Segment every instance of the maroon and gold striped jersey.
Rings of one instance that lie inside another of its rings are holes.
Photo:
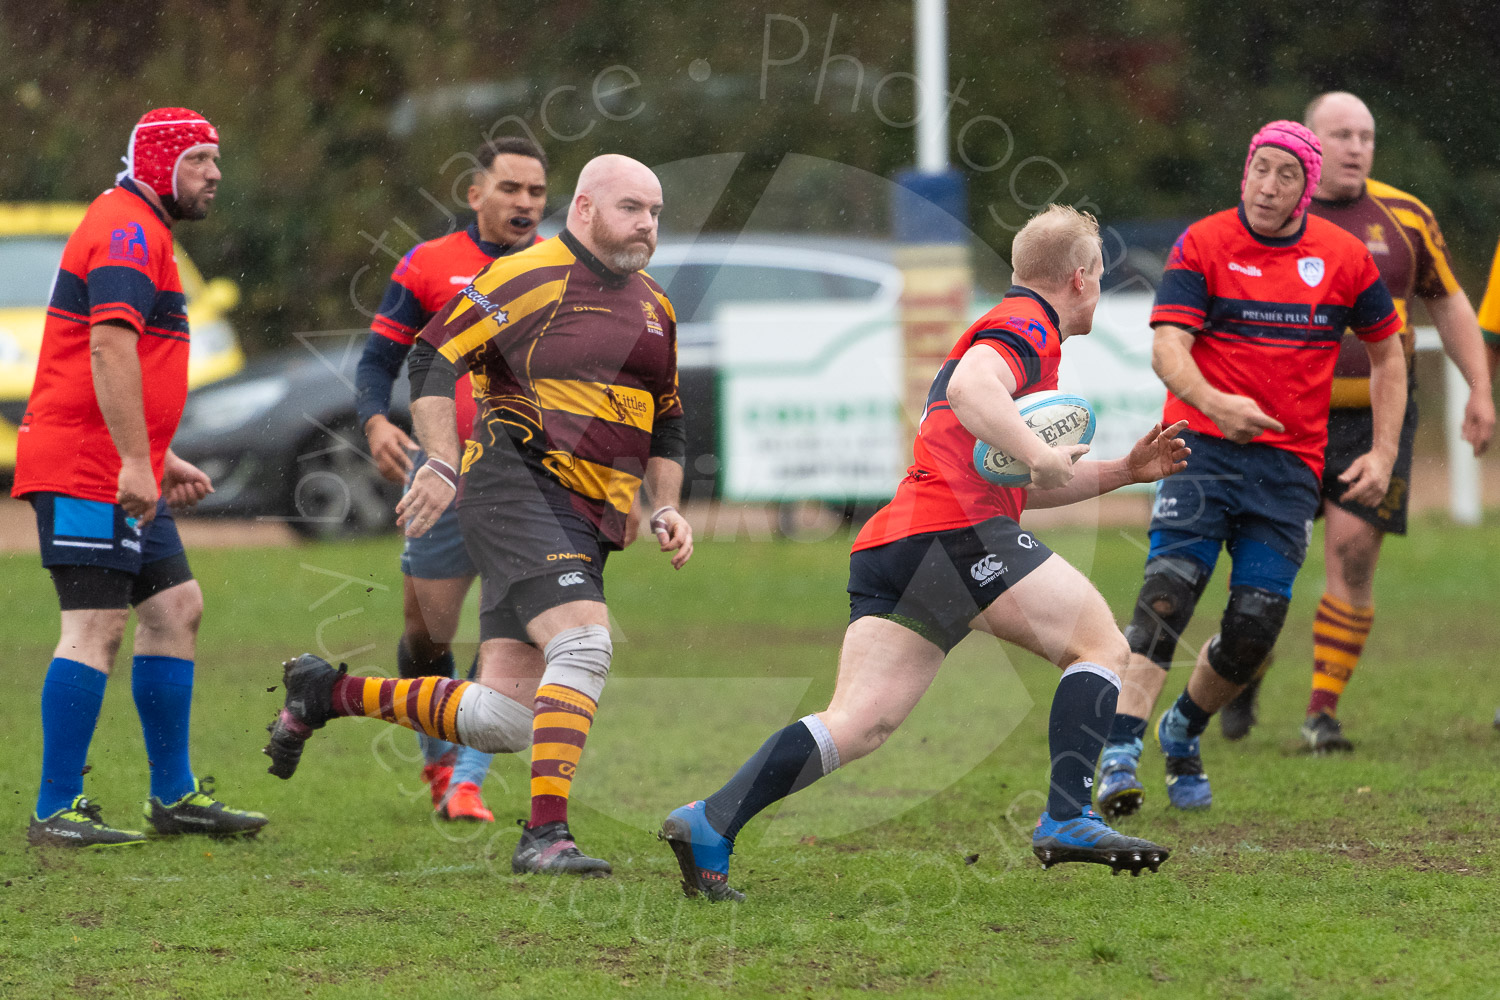
[[[492,263],[432,318],[421,334],[445,359],[470,373],[480,411],[463,458],[461,505],[493,503],[516,491],[561,486],[570,494],[564,499],[599,528],[601,534],[616,546],[622,545],[625,518],[642,483],[656,421],[682,416],[677,383],[675,314],[662,288],[642,272],[622,276],[608,269],[567,232]]]
[[[1443,298],[1459,290],[1450,254],[1436,219],[1422,201],[1389,185],[1370,179],[1358,199],[1336,202],[1313,199],[1309,212],[1328,220],[1360,239],[1366,245],[1395,303],[1402,325],[1401,332],[1410,372],[1415,336],[1409,315],[1410,298]],[[1370,364],[1367,353],[1354,336],[1346,331],[1337,361],[1331,407],[1367,407],[1371,405],[1369,386]]]

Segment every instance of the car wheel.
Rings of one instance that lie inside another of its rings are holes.
[[[377,534],[395,530],[395,507],[403,488],[381,477],[352,416],[319,430],[302,444],[295,457],[288,506],[292,516],[289,523],[300,534],[314,540]]]

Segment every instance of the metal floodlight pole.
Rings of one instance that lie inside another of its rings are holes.
[[[948,150],[949,140],[947,117],[945,113],[946,87],[948,75],[946,13],[946,0],[915,0],[915,70],[918,108],[917,129],[917,166],[920,173],[941,174],[949,168]]]

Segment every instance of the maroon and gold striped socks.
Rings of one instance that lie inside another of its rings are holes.
[[[1313,627],[1314,647],[1314,669],[1308,714],[1326,713],[1331,716],[1336,715],[1338,701],[1358,663],[1373,623],[1373,607],[1359,608],[1325,593],[1317,610]]]
[[[459,742],[456,722],[460,702],[466,689],[472,686],[470,681],[434,676],[411,678],[360,677],[343,675],[335,683],[332,694],[332,707],[335,715],[375,718],[398,724],[440,740]]]
[[[547,684],[538,689],[534,709],[531,778],[531,814],[528,826],[533,828],[549,822],[566,821],[568,800],[574,775],[597,708],[595,701],[579,691],[558,684]]]

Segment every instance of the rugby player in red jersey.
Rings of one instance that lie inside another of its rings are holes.
[[[1093,217],[1056,204],[1032,219],[1014,238],[1014,287],[958,341],[932,383],[914,447],[914,461],[893,500],[866,524],[853,545],[849,584],[851,614],[830,706],[773,734],[718,792],[669,813],[661,832],[678,858],[685,893],[717,900],[744,898],[727,884],[729,854],[741,827],[764,808],[878,748],[916,706],[951,649],[973,629],[1011,642],[1062,667],[1049,722],[1050,794],[1034,835],[1032,848],[1045,865],[1068,861],[1094,862],[1137,873],[1168,858],[1166,848],[1110,830],[1090,807],[1094,763],[1110,723],[1129,649],[1105,602],[1089,581],[1017,522],[1024,508],[1057,506],[1091,498],[1127,484],[1151,482],[1185,467],[1188,452],[1174,427],[1156,426],[1121,460],[1077,462],[1087,445],[1046,446],[1021,419],[1016,399],[1056,387],[1062,341],[1091,330],[1103,267],[1098,225]],[[1023,459],[1033,474],[1030,488],[1002,488],[981,478],[972,460],[977,439]]]
[[[1144,792],[1136,772],[1147,722],[1176,649],[1224,546],[1232,558],[1228,603],[1218,633],[1200,651],[1186,689],[1158,723],[1170,803],[1180,809],[1206,809],[1213,799],[1199,750],[1199,736],[1211,718],[1252,680],[1277,641],[1318,508],[1334,368],[1345,327],[1354,332],[1370,356],[1374,428],[1371,449],[1353,459],[1341,476],[1347,500],[1376,504],[1389,487],[1406,400],[1406,366],[1398,336],[1401,320],[1366,246],[1341,228],[1305,212],[1321,176],[1322,152],[1317,137],[1298,122],[1276,121],[1265,126],[1250,140],[1239,206],[1199,220],[1180,237],[1171,252],[1153,310],[1153,367],[1169,388],[1164,420],[1187,420],[1194,467],[1161,481],[1153,509],[1145,577],[1127,633],[1132,657],[1101,768],[1098,796],[1101,811],[1112,817],[1138,810]]]
[[[381,475],[394,482],[404,482],[425,459],[407,434],[387,418],[392,387],[421,328],[494,259],[542,242],[536,230],[546,206],[546,154],[524,137],[504,137],[485,144],[472,155],[473,179],[466,196],[476,218],[462,230],[417,245],[396,265],[357,368],[358,417]],[[406,540],[402,555],[404,629],[397,650],[398,677],[455,674],[451,648],[464,602],[476,573],[461,534],[456,506],[450,506],[427,533]],[[439,816],[448,820],[494,821],[480,794],[492,757],[471,747],[461,747],[417,733],[424,760],[421,776]],[[459,440],[470,437],[477,407],[467,374],[455,386]]]
[[[409,538],[425,534],[457,497],[462,532],[481,579],[479,680],[354,678],[307,653],[285,664],[286,699],[266,749],[276,775],[290,778],[312,731],[339,716],[372,716],[488,752],[532,751],[531,812],[511,861],[514,873],[609,874],[610,864],[580,852],[567,825],[567,800],[614,656],[602,586],[607,555],[624,547],[631,507],[642,488],[657,507],[649,524],[676,569],[692,556],[692,530],[678,510],[686,442],[677,387],[675,315],[664,291],[643,272],[655,249],[663,193],[654,172],[629,157],[606,154],[582,169],[562,234],[490,265],[426,325],[410,356],[414,425],[428,457],[397,510]],[[454,386],[462,370],[470,374],[480,406],[472,436],[465,444],[456,433]]]
[[[1352,461],[1370,449],[1373,431],[1368,356],[1355,337],[1346,335],[1340,344],[1328,422],[1328,441],[1321,483],[1327,585],[1314,619],[1312,691],[1300,734],[1315,753],[1353,750],[1337,717],[1338,701],[1358,663],[1374,621],[1373,577],[1385,534],[1406,535],[1417,414],[1413,357],[1415,335],[1409,310],[1414,300],[1420,300],[1433,320],[1445,352],[1458,367],[1469,387],[1461,434],[1478,455],[1486,449],[1496,423],[1487,363],[1475,311],[1457,280],[1445,240],[1434,216],[1419,199],[1370,177],[1375,145],[1375,122],[1367,106],[1354,94],[1334,91],[1310,102],[1303,121],[1322,142],[1325,165],[1308,211],[1345,229],[1366,244],[1402,318],[1402,343],[1408,363],[1408,400],[1389,488],[1375,505],[1349,499],[1342,476]],[[1227,737],[1241,737],[1252,725],[1258,677],[1220,715]]]
[[[34,846],[103,847],[141,843],[145,835],[105,824],[100,808],[82,794],[87,758],[108,678],[133,606],[137,616],[131,686],[142,727],[151,778],[143,816],[158,834],[253,834],[268,822],[263,814],[226,808],[191,771],[188,738],[197,629],[204,604],[176,529],[171,509],[190,507],[213,489],[207,476],[168,448],[185,404],[190,334],[171,232],[173,222],[207,217],[220,181],[218,132],[204,117],[182,107],[150,111],[134,126],[119,183],[95,199],[66,245],[51,296],[34,387],[20,428],[13,496],[30,501],[36,512],[43,564],[52,576],[61,609],[61,636],[42,687],[42,786],[27,837]]]

